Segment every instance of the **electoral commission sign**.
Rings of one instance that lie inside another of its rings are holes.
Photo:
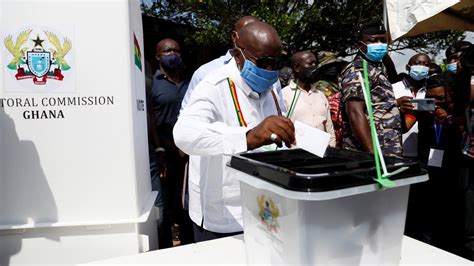
[[[114,96],[108,95],[81,96],[76,90],[76,75],[74,31],[69,29],[61,30],[38,26],[28,26],[15,31],[8,30],[12,27],[4,27],[1,42],[3,62],[0,68],[3,75],[3,87],[0,96],[0,108],[20,108],[24,119],[59,119],[67,117],[62,107],[114,105]]]

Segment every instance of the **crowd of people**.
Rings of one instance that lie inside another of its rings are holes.
[[[430,180],[411,187],[405,234],[474,260],[474,181],[472,168],[474,155],[474,120],[473,116],[474,80],[474,47],[471,43],[463,41],[452,44],[446,51],[446,70],[444,71],[424,53],[415,54],[406,64],[407,73],[398,73],[388,53],[388,35],[381,20],[373,20],[361,26],[355,47],[359,51],[351,62],[344,61],[329,51],[314,52],[307,50],[291,53],[289,62],[281,61],[282,43],[276,29],[252,16],[244,16],[237,21],[231,34],[232,46],[226,54],[199,67],[189,82],[183,79],[180,46],[174,39],[163,39],[156,45],[156,58],[160,67],[147,83],[150,160],[150,167],[153,189],[160,192],[155,204],[160,207],[159,236],[161,248],[172,246],[172,228],[179,226],[179,238],[182,244],[203,241],[243,233],[239,184],[234,173],[226,170],[226,165],[233,154],[244,151],[264,149],[267,145],[295,147],[295,129],[293,123],[297,120],[324,131],[330,135],[330,146],[373,153],[373,146],[361,77],[365,72],[369,83],[377,136],[383,155],[403,157],[418,161],[429,172]],[[428,102],[419,99],[432,99],[431,107],[423,109]]]

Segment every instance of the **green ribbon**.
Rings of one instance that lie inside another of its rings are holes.
[[[382,176],[381,167],[381,160],[383,160],[383,155],[379,153],[378,139],[374,119],[370,90],[370,85],[368,76],[367,61],[363,59],[363,66],[364,80],[365,86],[362,87],[365,91],[365,100],[368,114],[369,118],[369,122],[371,133],[373,149],[377,178],[373,179],[383,188],[390,188],[395,186],[397,184],[388,178],[391,176],[407,169],[402,168],[392,173],[387,173],[384,166],[384,173]]]
[[[296,83],[295,92],[293,98],[286,116],[288,118],[290,118],[293,114],[296,107],[297,102],[298,102],[301,91],[299,90],[298,83],[298,79],[294,82]]]

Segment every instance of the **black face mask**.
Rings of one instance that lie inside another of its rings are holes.
[[[316,82],[318,80],[318,76],[317,67],[315,66],[310,66],[312,67],[304,68],[303,68],[299,74],[298,79],[302,82],[307,84],[311,84]]]
[[[335,64],[331,64],[330,66],[324,67],[319,71],[321,72],[320,75],[321,79],[328,81],[334,81],[336,80],[339,73],[339,69],[337,65]]]

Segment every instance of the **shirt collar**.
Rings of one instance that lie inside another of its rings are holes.
[[[178,83],[180,84],[175,84],[175,83],[168,79],[166,74],[160,71],[160,69],[157,69],[157,70],[154,75],[153,77],[158,80],[165,80],[177,86],[178,87],[180,87],[184,82],[184,80],[182,80]]]
[[[291,89],[292,90],[296,90],[297,86],[297,85],[294,79],[290,80],[289,85]],[[315,93],[313,92],[318,91],[316,85],[316,83],[314,83],[311,85],[311,89],[307,92],[310,92]],[[302,89],[302,88],[298,86],[298,89],[304,92],[306,92],[306,91]]]
[[[162,71],[161,73],[160,69],[157,69],[154,75],[152,76],[156,79],[165,79],[166,77],[166,76]]]
[[[407,79],[408,78],[403,78],[402,81],[405,87],[411,91],[413,90],[413,86],[411,85]],[[426,80],[423,84],[423,85],[418,91],[418,93],[424,91],[426,91]]]
[[[232,48],[231,50],[230,48],[224,56],[224,64],[228,64],[233,58],[232,52]]]

